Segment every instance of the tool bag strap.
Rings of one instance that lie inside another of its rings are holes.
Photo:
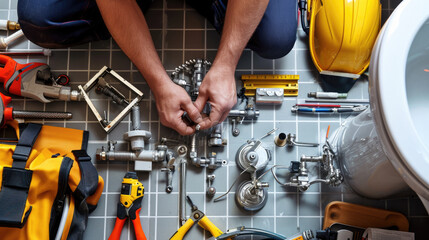
[[[97,191],[98,181],[99,176],[96,169],[92,163],[91,158],[84,149],[80,150],[73,150],[72,152],[79,166],[81,174],[81,178],[79,183],[77,187],[72,194],[75,201],[75,210],[69,231],[66,239],[82,239],[83,235],[87,225],[88,217],[89,213],[95,210],[96,206],[92,206],[87,203],[86,199]]]
[[[36,140],[38,135],[41,131],[42,125],[40,124],[29,123],[22,133],[19,139],[14,152],[12,156],[13,160],[12,168],[20,168],[25,169],[26,163],[29,156],[31,152],[33,146]]]
[[[81,180],[74,193],[75,198],[76,196],[76,201],[85,201],[87,197],[91,196],[96,192],[98,184],[98,173],[95,167],[92,163],[90,157],[85,150],[73,150],[72,153],[73,153],[81,171]],[[93,209],[89,209],[90,213]]]
[[[0,226],[23,228],[24,225],[31,211],[32,207],[30,207],[24,214],[27,199],[32,177],[32,171],[25,168],[27,160],[30,155],[32,148],[41,130],[42,126],[41,124],[36,124],[30,123],[22,133],[15,148],[15,150],[12,156],[13,160],[12,167],[3,167],[2,186],[0,193]]]
[[[81,181],[78,186],[78,188],[85,196],[85,198],[93,194],[94,194],[97,189],[98,183],[98,173],[95,167],[92,163],[91,161],[91,157],[89,156],[85,150],[73,150],[72,152],[74,155],[79,165],[79,167],[81,171]]]

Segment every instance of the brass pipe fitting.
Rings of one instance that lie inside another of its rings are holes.
[[[279,135],[275,137],[274,144],[275,142],[276,146],[280,147],[284,147],[285,146],[287,141],[286,140],[287,135],[284,133],[280,133]]]

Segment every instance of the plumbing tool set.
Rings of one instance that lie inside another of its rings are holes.
[[[0,37],[0,72],[0,82],[4,82],[4,90],[9,93],[47,103],[55,101],[84,101],[106,134],[111,133],[129,114],[130,130],[125,131],[121,139],[109,139],[106,146],[96,149],[95,158],[99,163],[118,161],[133,161],[134,171],[152,171],[159,168],[165,175],[165,191],[168,195],[174,191],[173,183],[174,173],[178,167],[178,206],[179,228],[169,239],[183,239],[192,226],[196,223],[208,232],[212,240],[243,238],[249,236],[258,236],[262,239],[287,239],[282,235],[261,229],[242,226],[224,232],[209,220],[205,213],[193,203],[187,192],[187,172],[193,168],[204,168],[206,188],[206,201],[219,202],[228,194],[237,183],[234,200],[239,209],[255,213],[265,207],[268,200],[269,175],[282,187],[294,187],[300,191],[307,191],[312,184],[321,183],[334,187],[340,186],[344,180],[343,173],[337,165],[336,156],[329,139],[329,126],[324,143],[311,143],[287,129],[274,129],[259,138],[254,138],[253,130],[247,141],[242,141],[236,153],[229,153],[230,157],[235,155],[235,164],[219,154],[227,144],[240,143],[239,134],[248,125],[257,121],[269,104],[276,110],[284,101],[284,97],[298,97],[298,75],[270,74],[250,74],[242,75],[243,88],[238,95],[240,102],[228,115],[228,121],[217,125],[208,130],[200,131],[197,124],[195,134],[179,140],[166,138],[143,128],[140,106],[144,93],[109,67],[104,67],[85,84],[73,90],[68,84],[70,79],[65,75],[54,76],[46,63],[32,63],[20,64],[8,56],[51,55],[50,49],[11,51],[7,48],[24,35],[19,24],[12,21],[0,20],[0,30],[15,31],[6,37]],[[380,26],[381,11],[377,0],[372,4],[353,5],[350,0],[338,11],[337,3],[332,1],[298,0],[302,28],[309,36],[310,41],[309,48],[312,59],[320,75],[323,90],[342,92],[310,92],[305,102],[297,102],[291,109],[291,113],[319,116],[323,114],[356,114],[368,109],[368,102],[348,98],[346,92],[352,87],[356,79],[362,76],[369,63],[369,56]],[[70,218],[68,211],[85,214],[94,210],[102,191],[103,182],[99,180],[97,189],[87,183],[97,184],[94,174],[87,174],[91,157],[85,153],[88,136],[82,133],[82,152],[72,151],[80,169],[70,172],[70,178],[76,177],[76,172],[82,171],[82,181],[77,183],[59,179],[57,184],[68,183],[63,189],[58,188],[59,193],[64,191],[60,198],[56,197],[50,217],[59,221],[49,222],[49,239],[65,239],[62,229],[73,228],[62,223]],[[137,240],[147,240],[140,221],[144,188],[136,172],[127,172],[122,180],[115,225],[109,239],[119,239],[127,217],[132,223]],[[12,167],[3,166],[0,200],[4,199],[3,193],[14,187],[19,188],[19,192],[28,192],[32,174],[37,177],[38,169],[30,173],[24,172],[15,165],[22,165],[23,157],[29,158],[34,141],[30,144],[25,141],[29,130],[22,134],[17,146],[13,151],[13,163]],[[171,73],[171,81],[185,89],[193,102],[198,96],[200,86],[212,63],[201,59],[191,59],[178,67]],[[13,119],[38,118],[68,119],[72,117],[72,112],[52,112],[20,111],[7,106],[12,99],[0,93],[0,127],[11,124]],[[353,239],[349,231],[328,229],[324,232],[305,231],[288,238],[293,240],[328,239]],[[240,173],[225,193],[215,191],[221,175],[215,170],[226,166],[239,169]],[[298,147],[317,148],[320,153],[313,156],[300,155],[299,160],[288,159],[290,166],[274,164],[274,158],[284,160],[281,151],[289,152]],[[42,152],[53,159],[51,165],[55,164],[56,158],[62,155],[64,165],[71,167],[67,152]],[[352,31],[350,22],[364,23],[356,27],[359,31]],[[32,209],[30,205],[24,217],[17,219],[25,222]],[[231,124],[231,138],[222,136]],[[194,124],[186,113],[182,116],[190,125]],[[46,146],[51,150],[56,141],[47,141]],[[210,103],[203,110],[204,114],[210,114]],[[187,202],[191,205],[191,214],[186,213]],[[76,201],[76,206],[68,210],[68,204]],[[274,143],[265,139],[275,134]],[[331,21],[343,23],[343,27],[338,27]],[[326,213],[325,218],[339,215]],[[34,149],[42,149],[38,141]],[[366,21],[375,26],[368,29]],[[83,223],[79,228],[86,227],[86,218]],[[43,131],[38,138],[46,138]],[[35,207],[31,217],[39,210]],[[288,171],[280,176],[281,169]],[[317,165],[316,172],[310,165]],[[87,194],[88,188],[92,190],[92,194]],[[12,170],[18,172],[11,176]],[[337,40],[331,36],[340,36]],[[70,134],[69,138],[77,139]],[[56,226],[59,230],[54,232]]]
[[[4,83],[5,90],[10,93],[48,103],[54,100],[71,101],[85,100],[89,108],[106,133],[111,131],[130,113],[131,130],[123,134],[123,139],[112,139],[96,151],[95,157],[97,161],[134,161],[134,171],[153,171],[152,163],[161,163],[161,171],[166,173],[165,191],[170,194],[173,190],[173,174],[177,167],[179,171],[178,184],[178,211],[180,228],[170,239],[182,239],[191,226],[196,222],[212,233],[212,239],[229,239],[235,236],[251,234],[255,235],[270,236],[274,239],[285,239],[278,235],[264,230],[243,227],[232,229],[224,233],[214,226],[200,210],[195,206],[187,195],[186,189],[187,185],[186,177],[189,166],[204,167],[207,172],[206,180],[207,184],[206,191],[207,198],[219,201],[230,192],[238,179],[232,185],[226,193],[217,196],[216,185],[214,172],[217,168],[228,165],[227,159],[219,158],[217,152],[228,143],[223,135],[226,124],[219,124],[208,130],[200,131],[180,141],[162,137],[156,145],[150,131],[142,129],[139,104],[143,97],[143,93],[113,70],[105,66],[85,84],[74,90],[67,86],[69,79],[66,75],[54,76],[47,64],[39,63],[19,64],[10,57],[0,55],[0,60],[3,66],[0,70],[0,81]],[[246,172],[250,174],[250,179],[237,184],[235,195],[235,201],[238,207],[246,211],[257,211],[263,208],[267,202],[269,184],[261,179],[270,171],[279,185],[296,187],[301,191],[307,190],[309,186],[315,183],[324,183],[334,186],[340,185],[343,180],[341,173],[335,165],[335,155],[327,139],[322,148],[322,156],[302,156],[299,161],[292,161],[289,167],[275,165],[264,171],[273,159],[272,147],[318,147],[319,143],[309,143],[297,141],[294,133],[281,133],[275,137],[274,145],[263,144],[262,139],[275,133],[277,129],[273,129],[259,139],[250,138],[238,149],[234,161],[241,171],[240,177]],[[231,110],[228,116],[232,124],[232,136],[236,137],[241,133],[236,124],[257,120],[261,113],[255,106],[261,104],[282,104],[284,96],[296,96],[298,92],[298,75],[243,75],[244,88],[238,96],[241,101],[237,109]],[[118,218],[110,239],[118,239],[126,217],[132,218],[138,239],[145,239],[144,233],[139,230],[138,214],[144,190],[135,173],[128,173],[123,179],[120,204],[118,202]],[[208,60],[193,59],[176,68],[171,75],[172,81],[186,90],[193,101],[198,97],[199,88],[211,64]],[[71,117],[71,113],[27,113],[6,108],[11,98],[0,94],[4,110],[2,125],[14,118],[60,117],[67,119]],[[339,110],[360,108],[366,105],[341,105],[313,103],[294,106],[296,112],[301,112],[300,108],[323,109],[331,107],[333,112],[350,112]],[[307,166],[309,162],[320,163],[326,173],[326,178],[313,178],[318,174],[310,172]],[[276,174],[275,169],[289,168],[289,182],[283,183]],[[186,211],[186,201],[192,204],[192,212],[189,219]],[[128,147],[118,150],[117,143],[127,143]],[[110,112],[104,111],[106,102],[110,105]],[[208,114],[211,106],[207,104],[204,111]],[[324,96],[312,93],[308,96]],[[119,113],[115,116],[111,116],[112,112]],[[336,94],[330,94],[331,99]]]

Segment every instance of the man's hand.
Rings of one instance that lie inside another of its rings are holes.
[[[194,104],[201,113],[207,101],[211,104],[211,111],[209,117],[205,118],[200,124],[201,129],[207,129],[224,121],[227,117],[231,108],[236,104],[237,100],[236,87],[234,75],[234,68],[217,67],[220,65],[214,65],[212,67],[205,77],[199,89],[199,94]]]
[[[210,70],[205,77],[199,89],[199,95],[194,104],[201,112],[208,101],[211,105],[211,112],[209,117],[204,119],[200,126],[201,129],[206,129],[224,121],[227,117],[231,108],[235,105],[237,100],[234,74],[238,61],[243,50],[259,23],[264,13],[269,1],[267,0],[238,0],[234,1],[229,1],[226,9],[225,22],[219,47],[216,57]]]
[[[194,127],[189,126],[183,121],[182,117],[185,111],[186,111],[193,122],[198,123],[202,122],[202,118],[197,108],[193,104],[187,92],[181,87],[171,82],[169,85],[163,86],[161,90],[153,92],[155,97],[157,108],[161,122],[164,126],[169,127],[175,130],[182,135],[189,135],[195,132]]]

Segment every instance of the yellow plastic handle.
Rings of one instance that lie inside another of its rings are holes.
[[[224,233],[212,223],[207,217],[208,216],[204,216],[198,223],[201,227],[208,231],[213,235],[211,236],[217,237]]]
[[[170,239],[171,240],[179,240],[183,239],[185,235],[192,226],[193,226],[194,222],[191,218],[189,218],[182,227],[179,228]]]

